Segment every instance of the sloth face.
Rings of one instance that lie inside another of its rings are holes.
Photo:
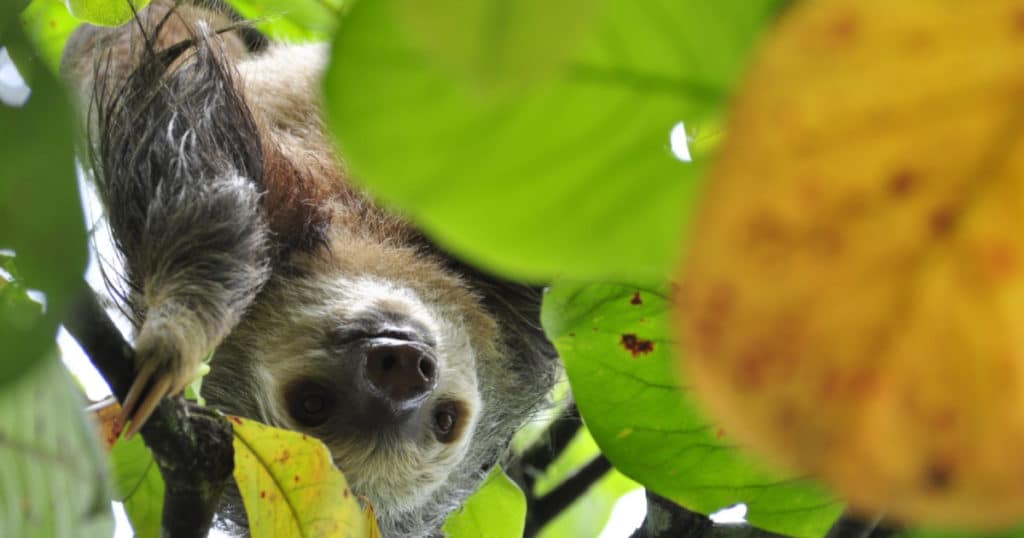
[[[466,457],[484,409],[478,374],[482,361],[495,361],[495,323],[460,279],[429,260],[421,260],[411,251],[363,245],[360,256],[346,256],[342,262],[317,259],[317,270],[271,280],[242,322],[217,353],[209,381],[203,387],[211,403],[227,411],[248,416],[279,427],[305,432],[324,441],[355,492],[369,498],[381,519],[417,510],[444,485]],[[241,379],[226,379],[225,371],[241,372]]]
[[[407,511],[440,485],[466,452],[481,406],[476,373],[476,352],[459,317],[444,311],[444,305],[428,305],[413,289],[372,277],[342,278],[316,288],[325,295],[322,300],[291,314],[295,328],[311,328],[307,337],[281,334],[293,342],[277,341],[257,357],[257,371],[267,397],[263,411],[272,424],[309,433],[326,442],[337,466],[345,472],[353,488],[387,510]]]

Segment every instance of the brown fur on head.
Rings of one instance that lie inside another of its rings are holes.
[[[74,35],[65,56],[65,70],[78,85],[92,115],[92,166],[124,264],[127,291],[123,298],[139,331],[136,341],[140,370],[176,386],[203,353],[216,347],[211,373],[202,386],[209,402],[223,410],[315,435],[324,441],[356,492],[372,500],[386,537],[435,535],[449,512],[477,487],[507,447],[512,435],[544,399],[558,372],[555,353],[539,326],[540,290],[491,277],[447,255],[401,217],[382,209],[349,182],[324,130],[317,91],[327,51],[323,45],[270,45],[256,52],[234,33],[217,31],[234,23],[207,10],[158,2],[140,15],[140,22],[118,29],[83,28]],[[240,521],[245,517],[237,504],[225,511]]]

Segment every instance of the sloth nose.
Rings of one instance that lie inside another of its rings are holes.
[[[437,383],[437,364],[431,353],[421,345],[397,340],[387,340],[374,343],[366,350],[365,377],[378,396],[386,399],[393,408],[402,410],[414,407],[433,391]]]

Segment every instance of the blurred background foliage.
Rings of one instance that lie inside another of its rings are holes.
[[[822,536],[844,508],[820,487],[770,469],[738,448],[701,414],[685,389],[685,377],[675,370],[677,347],[668,323],[669,277],[683,255],[690,218],[733,91],[756,44],[786,3],[782,0],[596,0],[433,2],[410,0],[230,0],[230,4],[270,37],[291,41],[327,40],[334,45],[324,84],[325,118],[354,177],[387,204],[408,214],[448,249],[504,276],[551,284],[544,306],[544,326],[561,353],[586,427],[533,485],[539,497],[603,452],[616,467],[540,533],[543,537],[596,536],[614,504],[624,493],[644,486],[705,515],[740,501],[747,504],[750,523],[774,532],[808,538]],[[0,417],[21,407],[5,397],[34,366],[55,380],[65,374],[39,365],[52,363],[56,326],[84,271],[86,241],[73,162],[71,113],[57,75],[62,46],[79,21],[61,0],[33,0],[0,7],[0,41],[33,91],[25,104],[0,103],[0,260]],[[78,0],[76,14],[103,23],[125,20],[122,1]],[[47,421],[69,413],[60,398],[32,408]],[[93,441],[84,434],[64,441],[74,446]],[[29,289],[38,291],[46,307],[28,297]],[[0,435],[9,436],[8,423],[0,419]]]

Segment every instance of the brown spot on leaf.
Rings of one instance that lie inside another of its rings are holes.
[[[786,241],[788,234],[784,224],[779,218],[766,212],[759,212],[751,216],[746,223],[746,238],[748,242],[754,245],[773,244],[782,243]]]
[[[728,320],[734,309],[735,293],[730,285],[723,283],[718,283],[712,290],[703,308],[699,312],[695,322],[695,327],[699,338],[700,354],[709,357],[717,354],[723,330],[728,325]]]
[[[904,169],[897,172],[889,179],[888,186],[888,191],[891,196],[895,198],[903,198],[911,194],[916,184],[917,179],[915,175],[912,171]]]
[[[943,411],[938,412],[933,416],[931,421],[934,428],[940,430],[949,430],[954,428],[958,422],[956,410],[948,409]]]
[[[1012,20],[1013,30],[1016,33],[1024,33],[1024,9],[1016,9],[1010,18],[1011,22]]]
[[[267,494],[266,490],[261,490],[260,493],[260,498],[266,498]]]
[[[837,17],[830,22],[827,30],[830,35],[838,40],[846,41],[855,38],[859,32],[860,28],[860,22],[854,14],[850,13],[846,13]]]
[[[937,237],[942,237],[949,234],[955,224],[957,215],[956,210],[950,206],[944,206],[935,210],[929,217],[928,223],[931,233]]]
[[[766,368],[770,359],[769,355],[761,349],[753,347],[742,354],[737,362],[734,374],[734,380],[739,387],[743,389],[757,389],[761,387],[764,381]]]
[[[827,258],[835,256],[842,252],[844,243],[842,235],[836,228],[829,226],[817,227],[811,230],[808,239],[810,249],[816,254]]]
[[[653,341],[638,338],[636,334],[629,333],[621,335],[621,344],[625,349],[629,351],[634,358],[637,357],[648,354],[653,351],[654,347]]]
[[[298,475],[294,475],[294,481],[295,483],[299,483],[300,481],[300,476]]]
[[[925,486],[932,491],[948,489],[952,483],[954,475],[954,470],[952,465],[947,461],[934,461],[925,469]]]
[[[278,462],[283,463],[287,462],[290,458],[290,452],[286,449],[281,452],[281,454],[277,459]]]
[[[723,428],[719,427],[716,432],[716,439],[721,439],[725,437],[726,437],[726,432]]]
[[[980,262],[982,271],[984,275],[993,280],[1001,280],[1005,278],[1014,276],[1017,272],[1019,263],[1016,249],[1008,242],[999,241],[989,244],[982,248],[980,255]]]
[[[643,300],[642,299],[639,291],[635,291],[630,301],[630,304],[635,305],[639,305],[643,304]]]
[[[343,497],[347,499],[350,495],[350,490],[347,488],[346,487],[343,491]]]
[[[230,420],[238,425],[243,425],[243,419],[239,417],[235,416],[229,416]]]

